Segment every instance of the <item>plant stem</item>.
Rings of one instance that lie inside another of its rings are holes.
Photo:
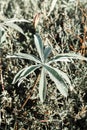
[[[23,109],[28,101],[32,95],[33,91],[35,88],[40,78],[40,74],[39,74],[32,88],[31,93],[30,95],[30,92],[26,99],[21,108],[22,109]]]

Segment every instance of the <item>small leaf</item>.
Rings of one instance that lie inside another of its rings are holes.
[[[35,34],[37,35],[34,35],[35,46],[36,46],[38,52],[42,62],[44,61],[43,46],[42,40],[39,35],[40,34]]]
[[[42,103],[43,103],[46,97],[46,89],[47,91],[46,85],[46,81],[45,70],[46,69],[42,68],[40,80],[39,85],[39,96]]]
[[[17,53],[11,56],[9,55],[5,58],[18,58],[27,59],[33,61],[37,63],[41,63],[39,62],[41,61],[34,56],[29,54],[21,53]]]
[[[44,60],[46,60],[51,52],[52,51],[51,47],[46,47],[44,51]]]
[[[66,97],[68,96],[68,87],[66,83],[65,84],[64,80],[60,74],[61,73],[57,73],[59,72],[55,70],[56,69],[48,65],[44,65],[44,66],[47,71],[47,72],[52,80],[52,82],[53,80],[61,94]]]

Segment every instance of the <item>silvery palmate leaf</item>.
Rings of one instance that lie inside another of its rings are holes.
[[[44,55],[43,48],[44,50],[42,40],[38,34],[37,34],[35,35],[34,36],[34,42],[37,49],[37,51],[39,54],[41,61],[44,62]]]
[[[64,54],[59,54],[56,56],[50,59],[48,63],[51,64],[49,63],[60,61],[68,61],[68,59],[70,63],[70,59],[76,59],[83,60],[87,61],[87,58],[79,54],[73,53],[62,53]]]
[[[15,76],[13,80],[12,84],[15,84],[20,78],[21,73],[26,69],[24,68],[20,70]]]
[[[63,72],[57,69],[46,64],[44,66],[47,71],[47,72],[49,75],[52,81],[54,81],[54,83],[55,83],[57,88],[63,96],[67,97],[68,95],[68,90],[69,86],[71,86],[70,80],[69,79],[67,75]],[[73,88],[71,87],[70,87],[71,89]]]
[[[34,65],[24,68],[17,73],[14,78],[13,83],[13,84],[17,82],[18,81],[19,81],[23,78],[25,78],[30,74],[36,70],[36,69],[40,67],[40,65]]]
[[[8,19],[4,20],[4,23],[8,23],[21,22],[25,22],[29,23],[31,21],[24,19],[12,18],[13,19]]]
[[[41,61],[36,57],[30,54],[20,53],[15,53],[15,54],[11,56],[9,55],[5,58],[18,58],[30,60],[35,62],[36,63],[41,63]]]
[[[44,50],[44,61],[46,62],[48,61],[46,61],[48,57],[52,50],[51,47],[46,47]]]
[[[12,28],[16,30],[24,35],[24,33],[21,27],[20,28],[17,24],[13,23],[7,22],[5,23],[4,24],[4,25]]]
[[[39,85],[39,96],[42,103],[45,99],[46,97],[47,84],[46,79],[46,77],[45,68],[42,68],[41,73],[41,75]]]
[[[22,29],[21,30],[21,26],[20,28],[16,23],[13,22],[25,22],[29,23],[30,21],[24,19],[20,19],[15,18],[11,19],[8,19],[4,20],[4,22],[2,24],[3,27],[6,26],[10,27],[16,30],[24,35],[24,33]]]

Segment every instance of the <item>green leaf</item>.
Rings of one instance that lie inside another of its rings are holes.
[[[35,34],[34,37],[35,46],[36,46],[38,52],[42,62],[44,61],[43,46],[42,40],[39,34]]]
[[[47,71],[47,72],[52,80],[53,82],[54,80],[55,85],[56,83],[57,88],[63,96],[67,97],[68,95],[68,87],[64,80],[62,76],[62,74],[60,74],[60,70],[58,74],[58,72],[59,71],[54,68],[48,65],[44,65],[44,66]]]
[[[50,63],[60,61],[68,61],[68,59],[75,59],[83,60],[87,61],[87,58],[86,58],[83,56],[79,54],[71,53],[62,53],[64,54],[59,54],[51,59],[48,63]],[[70,61],[71,60],[69,60],[69,61]]]
[[[46,60],[51,52],[52,51],[51,47],[46,47],[44,51],[44,60]]]
[[[11,56],[9,55],[5,58],[20,58],[29,60],[33,61],[37,63],[41,63],[39,62],[41,61],[34,56],[29,54],[21,53],[17,53]]]
[[[38,65],[34,65],[27,67],[19,71],[15,76],[13,82],[13,84],[17,82],[17,81],[23,79],[21,78],[26,78],[27,76],[33,72],[38,68],[41,66]]]
[[[46,97],[46,89],[47,91],[46,80],[45,70],[46,69],[42,68],[40,80],[39,85],[39,96],[42,103],[43,103]]]

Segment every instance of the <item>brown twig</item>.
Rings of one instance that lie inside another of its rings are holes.
[[[40,74],[39,74],[32,88],[31,93],[30,95],[30,92],[26,99],[21,108],[22,109],[23,109],[28,101],[32,95],[33,91],[37,84],[40,78]]]

